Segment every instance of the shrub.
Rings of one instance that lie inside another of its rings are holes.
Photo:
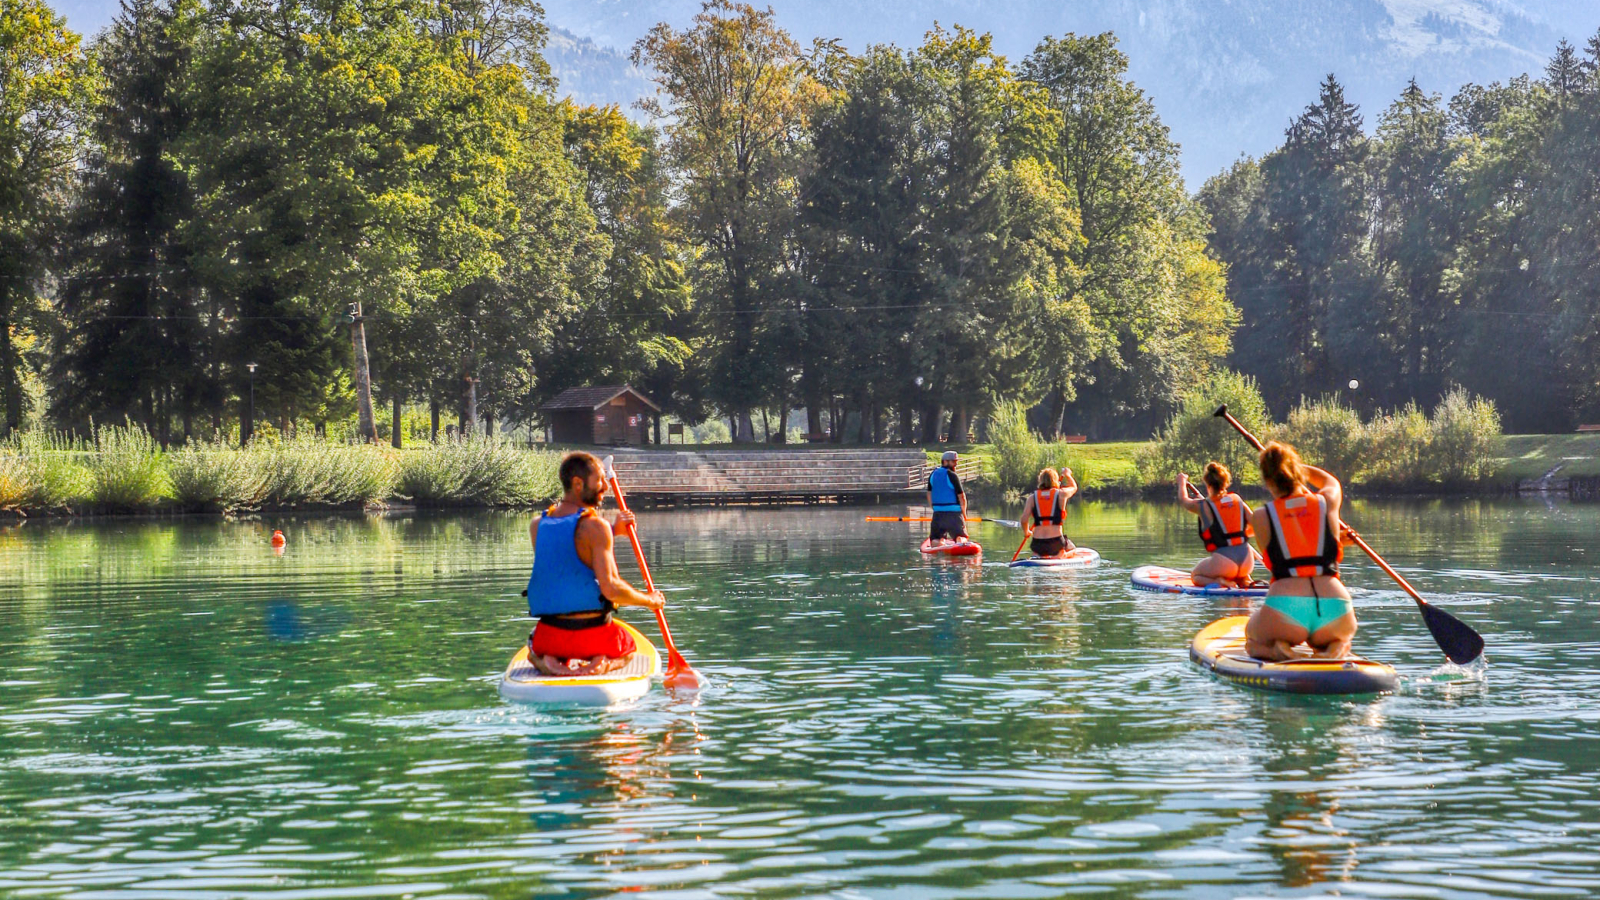
[[[393,452],[377,447],[300,439],[259,447],[253,441],[249,453],[258,455],[258,463],[267,474],[266,501],[276,505],[340,505],[378,501],[392,495],[398,468]]]
[[[999,405],[990,419],[988,434],[993,447],[991,455],[995,483],[1002,491],[1019,491],[1028,489],[1035,483],[1039,470],[1049,464],[1050,458],[1046,445],[1032,432],[1027,423],[1027,408],[1021,401],[1010,401]]]
[[[1258,436],[1264,436],[1271,428],[1271,420],[1254,378],[1219,368],[1184,395],[1177,410],[1149,446],[1140,452],[1138,459],[1139,471],[1146,485],[1172,482],[1179,472],[1187,472],[1195,478],[1208,462],[1215,460],[1227,466],[1240,483],[1258,481],[1258,454],[1223,420],[1213,416],[1217,407],[1225,403],[1233,416]]]
[[[1365,428],[1366,459],[1364,481],[1370,484],[1399,486],[1427,480],[1426,461],[1430,429],[1427,417],[1413,401],[1398,410],[1375,417]]]
[[[32,485],[27,467],[21,455],[10,448],[2,448],[0,452],[0,510],[18,510],[24,508],[32,493]]]
[[[227,511],[258,507],[267,496],[270,477],[263,467],[265,454],[237,450],[218,442],[192,444],[168,454],[167,461],[172,493],[177,503],[185,508]]]
[[[83,444],[64,434],[34,430],[21,432],[6,443],[4,452],[12,457],[8,467],[13,474],[10,479],[14,489],[21,497],[14,507],[34,511],[67,509],[85,499],[90,489],[89,475],[83,464]]]
[[[560,494],[556,472],[561,455],[551,452],[524,450],[498,437],[473,436],[463,440],[456,440],[429,446],[402,454],[400,458],[397,488],[399,495],[424,505],[486,504],[497,506],[526,506]]]
[[[90,481],[88,498],[96,505],[114,510],[139,510],[151,508],[169,493],[169,484],[159,444],[142,425],[129,423],[122,426],[100,426],[95,433],[95,451],[87,455],[87,467]]]
[[[1365,428],[1358,413],[1334,396],[1308,402],[1304,401],[1290,412],[1285,423],[1274,431],[1273,437],[1294,446],[1306,462],[1324,469],[1348,484],[1360,479],[1368,453]]]
[[[1500,418],[1493,402],[1483,398],[1475,398],[1458,385],[1450,390],[1435,409],[1429,423],[1426,466],[1427,474],[1432,480],[1449,485],[1483,480],[1492,477],[1504,452]]]

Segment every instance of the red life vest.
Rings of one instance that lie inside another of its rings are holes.
[[[1058,506],[1057,497],[1061,494],[1060,489],[1037,490],[1034,499],[1033,522],[1036,527],[1045,524],[1060,526],[1063,522],[1066,504],[1064,499]],[[1048,517],[1042,515],[1042,511],[1047,508],[1052,512]]]
[[[1216,502],[1209,499],[1202,500],[1202,510],[1199,519],[1199,535],[1208,552],[1216,552],[1221,546],[1242,546],[1253,533],[1249,520],[1251,510],[1236,493],[1224,493]]]
[[[1327,499],[1321,495],[1302,492],[1286,498],[1273,500],[1266,508],[1269,526],[1264,552],[1269,569],[1274,579],[1323,575],[1338,576],[1338,563],[1342,560],[1343,550],[1338,538],[1329,527]]]

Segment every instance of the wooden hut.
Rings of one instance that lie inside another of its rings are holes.
[[[650,443],[651,425],[659,420],[660,408],[644,395],[627,385],[579,387],[567,390],[539,408],[546,416],[551,440],[556,443],[607,445],[640,445]]]

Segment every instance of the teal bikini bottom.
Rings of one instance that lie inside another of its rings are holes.
[[[1325,625],[1342,617],[1352,611],[1352,603],[1348,598],[1338,597],[1270,596],[1265,599],[1265,605],[1300,625],[1313,634]]]

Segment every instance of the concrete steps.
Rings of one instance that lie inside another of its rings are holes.
[[[812,449],[784,451],[665,451],[616,454],[614,464],[629,496],[653,501],[722,503],[804,501],[851,496],[877,496],[921,490],[920,472],[926,460],[920,449],[887,449]]]

